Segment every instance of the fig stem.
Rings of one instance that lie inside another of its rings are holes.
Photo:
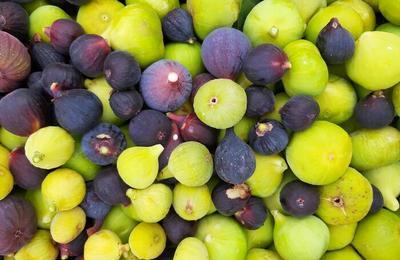
[[[276,38],[278,36],[279,32],[279,28],[275,27],[277,26],[272,26],[268,32],[268,33],[271,37]]]

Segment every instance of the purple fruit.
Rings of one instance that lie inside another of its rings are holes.
[[[275,100],[273,92],[269,89],[265,87],[259,86],[251,86],[246,89],[247,103],[246,116],[253,118],[260,117],[266,113],[274,111]]]
[[[379,189],[376,186],[372,185],[371,185],[373,190],[373,201],[371,205],[371,207],[368,213],[368,215],[372,215],[376,213],[382,209],[384,205],[384,201],[383,196]]]
[[[151,146],[157,144],[161,144],[164,146],[166,145],[170,137],[171,133],[171,123],[169,119],[162,113],[155,110],[143,110],[136,116],[130,121],[129,128],[129,132],[132,140],[136,145],[141,146]]]
[[[191,94],[190,99],[192,103],[194,102],[194,98],[197,92],[200,88],[202,86],[209,81],[215,79],[215,77],[208,73],[203,73],[199,74],[193,78],[192,90]]]
[[[69,19],[59,19],[54,22],[51,26],[45,29],[45,32],[49,38],[52,45],[56,51],[62,54],[67,55],[69,54],[69,48],[73,41],[78,37],[85,33],[84,31],[80,24],[79,24],[73,20]]]
[[[92,34],[86,34],[80,36],[74,40],[70,46],[69,51],[70,56],[72,64],[83,74],[88,77],[97,77],[101,75],[103,71],[104,63],[107,56],[111,50],[107,42],[101,36]]]
[[[264,85],[274,83],[280,80],[283,76],[287,70],[291,68],[291,65],[286,54],[278,47],[272,44],[262,44],[253,49],[249,54],[247,58],[244,63],[243,70],[247,78],[252,82],[257,85]]]
[[[160,155],[158,159],[159,161],[159,168],[160,170],[164,168],[168,164],[169,158],[173,150],[180,144],[184,142],[179,131],[179,129],[176,123],[172,122],[171,127],[171,134],[167,143],[164,147],[163,151]]]
[[[140,84],[140,89],[144,100],[147,106],[153,109],[163,112],[168,112],[176,110],[183,105],[190,95],[192,90],[192,79],[190,73],[180,63],[170,60],[160,60],[151,65],[143,72]]]
[[[75,239],[67,244],[59,244],[58,247],[60,251],[60,258],[63,259],[68,259],[68,257],[74,257],[79,256],[83,254],[84,246],[85,243],[88,238],[87,232],[81,232]]]
[[[183,219],[171,208],[168,214],[162,221],[162,226],[164,229],[166,234],[169,241],[176,245],[178,245],[184,238],[189,237],[194,235],[196,225],[194,221],[188,221]]]
[[[115,115],[124,120],[128,120],[132,118],[138,114],[141,110],[143,106],[143,99],[141,95],[135,90],[129,90],[127,91],[120,91],[112,93],[109,102],[112,109]]]
[[[263,200],[260,198],[255,197],[251,197],[248,201],[245,207],[241,210],[235,213],[235,217],[239,223],[240,223],[247,229],[253,230],[257,229],[263,225],[265,221],[268,216],[267,210],[264,205]]]
[[[86,192],[85,197],[81,204],[80,205],[85,212],[87,217],[95,219],[104,219],[110,210],[111,206],[105,203],[99,198],[95,192],[93,183],[88,183]]]
[[[251,43],[245,34],[236,29],[226,27],[220,28],[213,31],[204,39],[202,46],[201,54],[203,62],[207,70],[213,75],[218,78],[225,78],[234,80],[238,75],[242,69],[244,59],[245,61],[251,49]]]
[[[25,40],[27,36],[28,32],[29,25],[29,17],[25,9],[21,7],[21,5],[11,2],[0,2],[0,30],[11,34],[21,40]]]
[[[53,47],[53,46],[47,43],[42,42],[38,42],[33,45],[31,52],[33,61],[42,69],[54,63],[64,63],[65,59],[63,55],[58,53]]]
[[[42,80],[42,73],[41,71],[37,71],[30,74],[27,81],[27,85],[29,89],[38,93],[43,94],[45,93]]]
[[[9,196],[0,201],[0,255],[6,255],[14,253],[28,243],[33,237],[37,229],[37,220],[35,211],[32,205],[24,199],[14,196]]]
[[[220,214],[227,216],[231,216],[242,209],[246,206],[247,202],[251,195],[249,187],[245,184],[233,185],[225,183],[220,183],[213,189],[212,196],[212,200],[215,207]]]
[[[107,82],[116,90],[122,90],[133,89],[140,80],[141,75],[141,71],[140,67],[138,63],[129,53],[121,51],[114,51],[109,54],[105,60],[104,65],[104,72]]]
[[[171,41],[176,42],[186,42],[192,44],[197,40],[194,34],[193,21],[192,17],[189,12],[181,8],[176,8],[168,13],[163,17],[162,22],[162,28],[163,32],[167,38]]]

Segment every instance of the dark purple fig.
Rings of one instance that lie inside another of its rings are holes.
[[[218,176],[224,181],[228,183],[235,184],[242,184],[249,178],[253,175],[255,168],[255,157],[254,153],[249,146],[235,135],[233,128],[230,128],[226,130],[225,136],[219,144],[216,149],[214,159],[215,170]]]
[[[201,54],[203,62],[207,70],[213,75],[218,78],[225,78],[234,80],[242,70],[243,62],[247,57],[251,49],[251,43],[245,34],[238,30],[233,28],[223,27],[225,28],[220,28],[213,31],[205,38],[202,45]]]
[[[120,118],[124,120],[128,120],[134,117],[140,112],[143,107],[143,99],[141,95],[135,90],[129,90],[127,91],[120,91],[112,93],[109,102],[112,109],[115,115]]]
[[[0,125],[9,131],[17,135],[24,136],[28,136],[39,129],[47,125],[48,107],[47,101],[43,97],[42,95],[29,89],[17,89],[3,97],[0,101]]]
[[[372,129],[381,128],[388,125],[394,120],[395,114],[394,107],[390,99],[386,95],[383,91],[377,91],[372,93],[366,97],[360,100],[357,104],[354,111],[354,116],[356,120],[362,127]]]
[[[94,78],[99,76],[103,73],[104,62],[107,56],[111,50],[108,44],[105,39],[98,35],[90,34],[86,34],[80,36],[74,40],[70,46],[69,50],[69,54],[71,59],[72,64],[82,73],[86,76]]]
[[[250,146],[252,147],[255,152],[266,155],[270,155],[279,153],[283,151],[286,147],[289,141],[289,137],[286,131],[282,125],[278,121],[265,119],[256,123],[254,127],[250,130],[248,138]]]
[[[195,224],[197,224],[193,221],[188,221],[183,219],[171,208],[168,214],[162,221],[162,227],[163,227],[169,241],[176,245],[178,245],[184,238],[189,237],[194,235],[195,229]]]
[[[66,0],[67,2],[74,5],[79,6],[89,3],[91,0]]]
[[[379,189],[376,186],[372,185],[371,185],[373,190],[373,201],[371,205],[371,207],[368,213],[368,215],[372,215],[376,213],[382,209],[384,205],[384,201],[383,196]]]
[[[109,54],[105,60],[104,65],[104,73],[107,81],[114,89],[118,90],[122,90],[133,89],[140,80],[141,74],[141,70],[139,65],[137,61],[128,52],[120,51],[114,51]]]
[[[245,207],[241,210],[235,213],[235,217],[239,223],[241,223],[246,229],[253,230],[257,229],[263,225],[265,221],[268,216],[267,210],[264,204],[262,199],[257,197],[251,197],[248,201]]]
[[[24,199],[14,196],[9,196],[0,201],[0,255],[6,255],[14,253],[24,246],[32,239],[36,232],[37,228],[37,220],[35,211],[32,205]]]
[[[126,148],[127,144],[125,137],[121,130],[116,126],[112,124],[106,123],[101,123],[89,131],[90,132],[85,133],[82,139],[81,144],[82,149],[87,158],[97,165],[105,166],[116,162],[117,158],[122,151]]]
[[[168,112],[176,110],[183,105],[190,95],[192,90],[192,79],[190,74],[185,67],[184,67],[178,62],[170,60],[160,60],[151,65],[143,72],[140,84],[140,89],[144,100],[147,106],[153,109],[164,112]]]
[[[28,88],[39,93],[44,93],[44,89],[42,81],[42,73],[41,71],[37,71],[30,74],[28,78],[27,83]]]
[[[78,37],[85,33],[80,24],[70,19],[59,19],[54,22],[51,26],[45,29],[45,32],[49,38],[52,45],[56,51],[62,54],[67,55],[69,54],[69,48],[73,41]]]
[[[166,145],[170,137],[171,133],[171,123],[169,119],[162,113],[155,110],[143,110],[136,116],[130,121],[129,128],[129,132],[132,140],[136,145],[141,146],[151,146],[157,144],[161,144],[164,146]]]
[[[192,89],[190,99],[192,103],[194,102],[194,98],[197,92],[200,88],[202,86],[209,81],[215,79],[215,77],[208,73],[202,73],[200,74],[199,74],[193,78]]]
[[[311,126],[311,125],[317,118],[320,112],[320,109],[318,104],[312,97],[304,95],[299,95],[290,98],[279,111],[282,119],[282,124],[287,128],[294,131],[301,131],[306,129]]]
[[[252,118],[256,117],[260,117],[266,113],[274,111],[275,100],[273,92],[269,89],[265,87],[259,86],[251,86],[246,89],[247,103],[246,116]]]
[[[39,66],[42,69],[54,63],[63,63],[66,61],[65,60],[64,56],[56,51],[53,46],[47,43],[41,42],[39,42],[34,44],[31,51],[33,62]]]
[[[82,89],[73,89],[61,92],[57,92],[53,91],[54,100],[53,100],[55,115],[58,124],[72,134],[83,134],[95,126],[99,121],[103,111],[101,102],[97,96],[88,90]]]
[[[100,199],[95,192],[93,183],[88,183],[86,192],[85,197],[81,204],[80,205],[85,212],[87,217],[95,219],[104,219],[110,210],[111,206],[107,204]]]
[[[88,238],[87,232],[81,232],[76,238],[67,244],[59,244],[58,247],[60,251],[60,258],[63,259],[67,259],[71,257],[79,256],[83,254],[84,246],[85,243]]]
[[[129,187],[123,182],[118,173],[116,167],[108,167],[101,170],[96,176],[93,182],[95,192],[100,199],[107,204],[113,206],[121,203],[124,205],[130,205],[130,199],[126,196],[126,192]]]
[[[49,94],[47,95],[53,96],[53,92],[56,91],[75,89],[83,87],[84,79],[81,73],[77,70],[70,64],[59,63],[55,63],[46,67],[42,73],[42,83],[44,90]]]
[[[341,26],[337,18],[332,18],[326,26],[322,29],[317,38],[316,45],[320,51],[321,55],[327,64],[342,64],[344,63],[353,56],[355,49],[355,41],[351,33]]]
[[[263,44],[254,48],[249,54],[243,65],[243,70],[248,80],[252,82],[257,85],[264,85],[274,83],[280,80],[283,76],[287,70],[291,68],[291,65],[286,54],[278,47],[272,44]]]
[[[177,42],[184,42],[192,44],[197,40],[194,34],[193,21],[192,17],[189,12],[181,8],[176,8],[165,15],[162,20],[162,29],[164,34],[170,41]]]
[[[218,130],[215,129],[208,126],[199,120],[195,113],[191,113],[185,116],[177,115],[172,113],[168,113],[167,116],[179,126],[179,130],[182,137],[184,141],[196,141],[201,143],[205,145],[210,149],[215,148],[217,141],[218,134]]]
[[[245,184],[233,185],[225,183],[220,183],[213,189],[212,194],[212,200],[215,207],[220,214],[227,216],[231,216],[242,209],[246,206],[247,202],[251,195],[249,187]]]
[[[29,24],[29,18],[28,14],[25,9],[21,7],[21,5],[11,2],[0,2],[0,30],[11,34],[21,40],[25,40],[27,36],[28,32]]]
[[[179,131],[179,129],[176,123],[172,122],[171,127],[171,133],[168,141],[164,148],[163,152],[162,152],[158,158],[159,162],[159,168],[160,170],[164,168],[168,164],[169,158],[173,150],[180,144],[184,142]]]
[[[24,146],[19,148],[15,149],[10,153],[9,158],[9,168],[13,176],[15,183],[20,187],[24,189],[34,189],[39,188],[43,180],[46,176],[49,171],[42,169],[34,167],[29,161],[25,155]]]
[[[298,180],[294,180],[286,184],[282,189],[280,193],[280,202],[284,210],[291,215],[298,217],[300,217],[314,214],[318,208],[320,201],[320,196],[319,192],[318,187],[302,182]]]
[[[26,78],[29,75],[31,67],[31,59],[29,54],[25,46],[16,38],[10,34],[0,30],[0,92],[5,93],[9,92],[19,87],[20,82]]]

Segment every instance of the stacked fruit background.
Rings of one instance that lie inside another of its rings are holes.
[[[211,260],[358,260],[400,260],[400,254],[400,47],[400,0],[125,0],[0,0],[0,260],[53,260],[57,259],[98,260],[138,259]]]

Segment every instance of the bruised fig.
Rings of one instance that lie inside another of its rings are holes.
[[[143,99],[141,95],[135,90],[129,90],[127,91],[120,91],[112,93],[109,100],[110,106],[115,115],[121,119],[128,120],[132,118],[138,114],[141,110],[143,106]]]
[[[81,88],[83,87],[84,79],[81,73],[77,70],[70,64],[58,63],[54,63],[49,65],[43,70],[41,79],[43,88],[47,93],[48,95],[53,96],[53,91],[67,90],[72,89]]]
[[[6,255],[14,253],[28,243],[34,236],[37,229],[36,214],[32,205],[24,199],[14,196],[8,196],[8,197],[0,201],[0,219],[2,220],[0,223],[0,255]]]
[[[250,196],[251,196],[249,187],[245,184],[233,185],[225,183],[221,183],[214,188],[212,192],[212,200],[215,207],[220,214],[227,216],[231,216],[240,210],[244,208]]]
[[[252,176],[255,170],[255,156],[253,152],[249,146],[235,135],[233,128],[228,128],[226,132],[224,139],[220,143],[216,149],[214,158],[215,170],[218,176],[224,181],[228,183],[235,184],[239,184],[243,183]]]
[[[274,109],[275,100],[273,92],[269,89],[265,87],[257,86],[251,86],[247,88],[246,87],[247,105],[246,116],[251,118],[256,117],[260,117],[266,113],[272,112]]]
[[[317,39],[316,44],[323,58],[327,64],[342,64],[344,63],[353,56],[355,49],[355,42],[353,37],[351,33],[341,26],[340,21],[336,18],[332,18],[327,25],[323,28],[319,34]]]
[[[60,19],[53,22],[51,26],[45,29],[45,34],[49,37],[51,45],[53,46],[56,51],[64,55],[69,55],[69,48],[73,41],[78,37],[85,33],[81,25],[73,20],[69,19]]]
[[[22,8],[19,4],[9,1],[5,2],[0,2],[0,30],[9,33],[14,36],[21,40],[25,40],[28,34],[28,30],[29,18],[27,13],[24,8]]]
[[[268,215],[267,214],[267,210],[264,204],[262,199],[257,197],[250,197],[246,204],[244,208],[239,211],[235,213],[235,218],[247,229],[254,230],[260,228],[264,223]]]
[[[191,15],[184,9],[180,8],[176,8],[165,15],[162,20],[162,28],[163,32],[167,38],[171,41],[178,42],[186,42],[192,44],[197,40],[194,34],[193,21]]]
[[[33,61],[36,64],[42,69],[43,69],[47,66],[54,63],[64,63],[65,61],[65,57],[54,49],[53,46],[47,43],[41,42],[39,42],[34,44],[31,50],[31,53]]]
[[[247,58],[244,63],[243,70],[246,76],[249,80],[255,84],[260,85],[264,85],[274,83],[280,80],[283,76],[287,70],[291,68],[291,65],[286,54],[279,47],[272,44],[263,44],[258,46],[251,50]]]

